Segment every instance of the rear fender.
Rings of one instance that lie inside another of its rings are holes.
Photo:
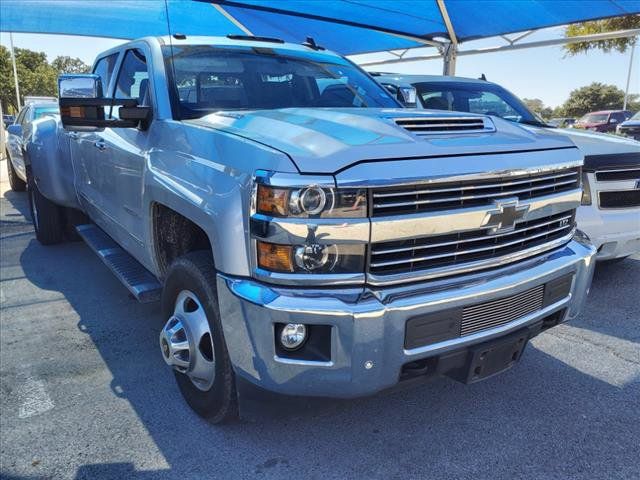
[[[82,209],[78,201],[74,184],[74,174],[69,147],[69,139],[61,125],[58,117],[44,117],[33,122],[31,135],[27,142],[26,147],[25,163],[40,191],[46,198],[59,205],[78,209]]]

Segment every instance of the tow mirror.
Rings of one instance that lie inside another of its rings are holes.
[[[399,87],[395,85],[387,83],[381,83],[404,107],[408,108],[412,108],[416,107],[417,96],[417,92],[415,88],[411,86],[401,86]]]
[[[91,131],[107,128],[147,128],[151,113],[151,108],[147,106],[138,106],[137,99],[123,99],[105,98],[103,94],[102,81],[100,75],[90,74],[62,74],[58,80],[60,113],[63,126],[68,130]],[[110,112],[118,107],[119,118],[106,118],[105,111]]]

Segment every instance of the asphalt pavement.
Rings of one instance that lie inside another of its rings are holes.
[[[640,255],[614,265],[598,266],[586,309],[578,320],[545,332],[531,342],[518,366],[503,374],[469,387],[443,378],[410,388],[356,401],[321,402],[303,411],[288,411],[284,404],[280,415],[259,417],[222,427],[207,424],[187,408],[158,349],[158,332],[162,322],[157,304],[139,305],[83,242],[43,247],[34,238],[25,194],[8,191],[5,161],[1,161],[0,251],[0,476],[4,479],[210,479],[270,478],[321,479],[640,479]]]

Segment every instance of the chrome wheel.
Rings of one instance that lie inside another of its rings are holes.
[[[198,389],[205,391],[210,389],[215,379],[215,357],[212,336],[205,310],[196,295],[190,291],[184,290],[179,293],[175,302],[173,313],[166,323],[160,334],[160,347],[165,362],[179,372],[185,374]]]

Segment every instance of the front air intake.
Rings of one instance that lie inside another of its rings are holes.
[[[467,133],[494,132],[496,128],[488,117],[433,117],[421,116],[423,117],[399,118],[394,119],[395,123],[399,126],[419,136],[454,132]]]

